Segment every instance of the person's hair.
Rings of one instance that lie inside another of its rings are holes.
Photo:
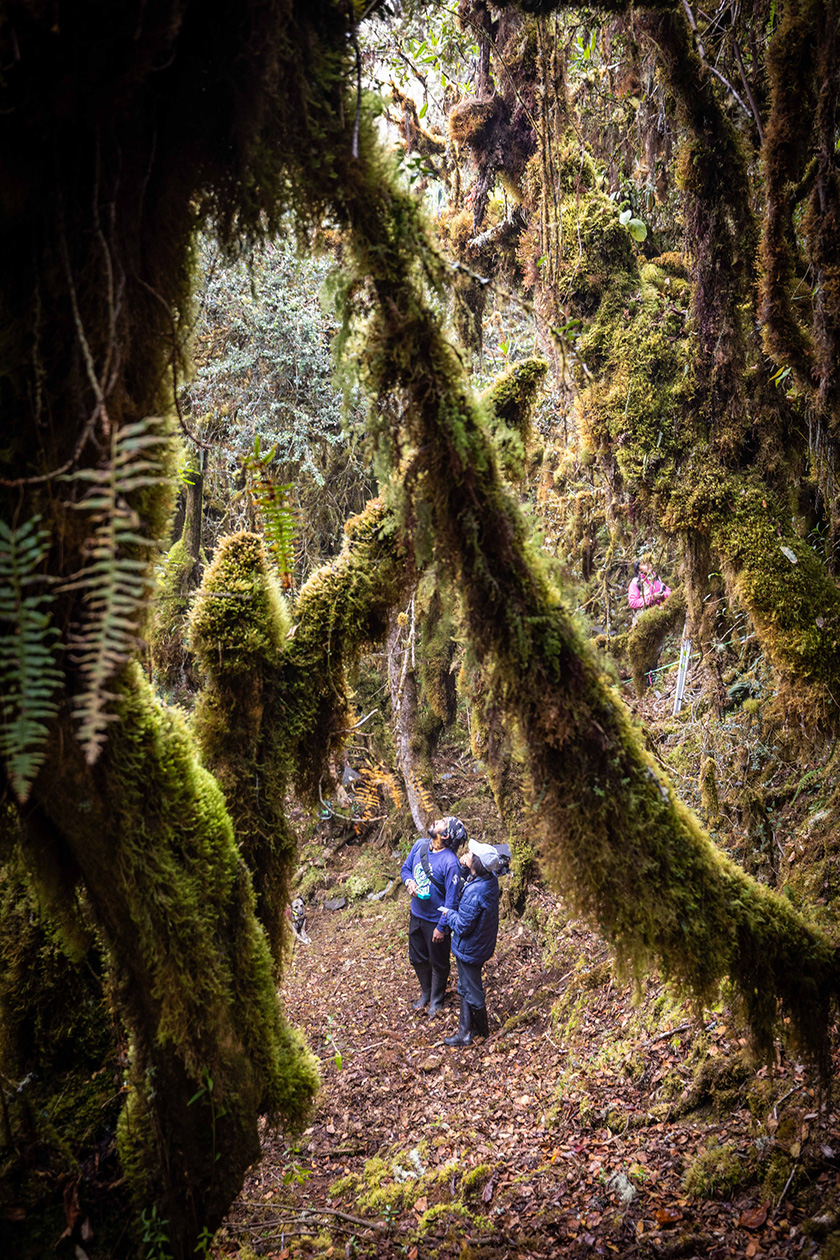
[[[633,562],[633,569],[634,577],[638,579],[640,570],[641,560],[637,560]]]
[[[479,856],[473,852],[472,855],[472,871],[473,875],[479,878],[487,878],[491,873],[484,865],[484,864]]]

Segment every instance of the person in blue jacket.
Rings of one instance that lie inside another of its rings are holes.
[[[472,1033],[486,1037],[489,1033],[485,994],[481,974],[483,965],[494,954],[498,935],[500,890],[497,874],[504,870],[504,860],[494,846],[471,840],[463,862],[470,872],[456,911],[445,907],[445,916],[452,932],[452,950],[457,960],[460,1003],[459,1029],[457,1033],[444,1039],[444,1044],[451,1046],[467,1046],[472,1044]]]
[[[454,909],[458,902],[462,881],[461,865],[456,855],[457,848],[466,840],[466,829],[460,819],[450,816],[434,822],[429,828],[429,837],[417,839],[401,869],[401,877],[411,896],[411,907],[409,933],[409,958],[422,988],[420,996],[413,1004],[413,1009],[418,1011],[427,1007],[430,1019],[438,1012],[443,1002],[450,970],[450,935],[443,909]]]

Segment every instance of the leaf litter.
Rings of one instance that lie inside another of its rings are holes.
[[[307,924],[313,945],[297,948],[282,990],[287,1013],[321,1057],[323,1085],[309,1129],[297,1138],[265,1131],[262,1161],[250,1174],[212,1249],[219,1258],[424,1257],[494,1260],[548,1256],[775,1258],[818,1256],[825,1239],[840,1235],[840,1115],[809,1068],[777,1049],[776,1064],[757,1068],[749,1062],[744,1039],[724,1006],[697,1016],[654,976],[640,992],[616,983],[602,940],[565,914],[559,898],[539,887],[531,891],[524,919],[503,919],[496,956],[485,968],[491,1036],[463,1050],[442,1045],[458,1025],[454,965],[443,1015],[433,1020],[411,1010],[417,986],[407,958],[408,901],[361,903],[338,912],[312,905]],[[330,860],[349,869],[359,852],[347,846]]]

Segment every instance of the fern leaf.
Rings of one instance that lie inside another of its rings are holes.
[[[263,455],[258,436],[255,440],[254,453],[245,460],[245,467],[248,474],[248,489],[253,503],[261,518],[268,551],[279,571],[283,588],[288,590],[293,584],[292,574],[299,523],[299,514],[292,501],[293,483],[277,483],[269,470],[275,456],[276,446]]]
[[[11,786],[20,804],[27,800],[35,777],[44,759],[48,724],[57,711],[57,694],[64,677],[56,664],[56,642],[58,633],[51,620],[52,595],[43,589],[45,579],[39,571],[48,548],[49,534],[40,524],[40,516],[35,516],[15,530],[0,520],[0,719],[0,751]]]
[[[64,479],[88,485],[82,499],[71,507],[88,514],[91,531],[85,547],[86,563],[60,589],[79,593],[81,616],[69,635],[69,655],[82,680],[81,692],[73,700],[73,712],[78,725],[78,737],[89,765],[97,760],[107,737],[107,726],[116,716],[107,709],[114,696],[107,685],[140,646],[139,625],[153,582],[146,552],[159,544],[142,533],[142,521],[127,499],[136,491],[160,484],[164,479],[162,465],[153,454],[167,439],[154,431],[154,417],[127,425],[113,434],[109,462],[102,468],[81,470]]]

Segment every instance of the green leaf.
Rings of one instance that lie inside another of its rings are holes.
[[[427,112],[429,102],[425,101],[418,112],[419,119],[423,119]]]
[[[637,218],[631,218],[627,226],[632,237],[635,241],[640,242],[644,241],[648,234],[646,225],[643,221]]]

